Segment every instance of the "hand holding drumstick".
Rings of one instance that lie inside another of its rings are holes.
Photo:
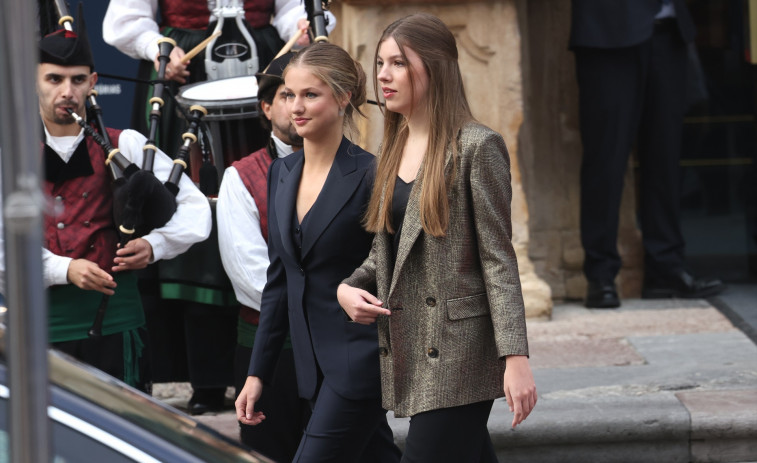
[[[167,80],[173,80],[181,84],[185,84],[187,79],[190,74],[187,68],[188,61],[184,62],[185,53],[183,49],[177,46],[172,49],[169,56],[170,60],[166,67],[165,76]],[[157,56],[154,61],[155,70],[159,70],[160,63]]]
[[[178,46],[173,48],[170,55],[170,60],[166,68],[166,79],[174,80],[181,84],[186,83],[186,79],[190,74],[187,67],[191,59],[201,52],[214,39],[221,35],[221,31],[216,31],[197,45],[193,49],[186,53]],[[159,68],[159,62],[156,56],[155,63],[156,72]]]

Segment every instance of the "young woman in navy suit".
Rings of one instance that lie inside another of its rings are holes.
[[[246,383],[235,403],[239,422],[254,425],[265,419],[265,411],[254,408],[262,390],[272,378],[277,359],[288,331],[291,335],[299,393],[310,402],[313,412],[293,461],[299,462],[396,462],[401,459],[380,401],[379,354],[376,328],[351,322],[336,300],[336,287],[365,259],[371,247],[372,235],[363,229],[361,221],[370,197],[374,173],[374,156],[349,141],[344,135],[345,127],[353,127],[353,116],[365,99],[365,75],[360,65],[338,46],[327,43],[317,43],[302,50],[292,60],[284,72],[288,109],[297,132],[304,140],[303,150],[274,161],[270,167],[268,183],[269,265],[266,285],[262,295],[261,312]]]
[[[465,95],[454,36],[440,19],[428,14],[415,14],[394,22],[383,33],[376,51],[376,89],[385,100],[385,128],[374,188],[365,223],[376,235],[370,255],[338,289],[339,302],[354,321],[373,326],[378,319],[381,374],[384,407],[393,410],[396,416],[411,416],[402,462],[473,463],[498,461],[486,425],[495,398],[505,396],[513,414],[513,428],[525,419],[536,404],[536,390],[529,364],[524,309],[516,258],[512,244],[510,167],[508,153],[501,135],[474,121]]]

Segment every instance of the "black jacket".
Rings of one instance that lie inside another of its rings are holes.
[[[603,48],[619,48],[637,45],[649,39],[653,34],[655,17],[662,7],[661,0],[572,0],[570,48],[580,47]],[[693,40],[695,32],[695,28],[688,9],[684,0],[672,0],[675,10],[677,24],[682,40],[687,43]]]
[[[303,150],[275,160],[269,169],[268,204],[268,239],[270,263],[262,297],[260,322],[255,338],[249,373],[269,383],[287,333],[291,332],[299,394],[306,399],[314,399],[317,392],[320,368],[324,380],[337,392],[348,399],[359,400],[380,397],[378,336],[375,324],[368,326],[350,322],[336,299],[337,286],[361,264],[370,251],[373,235],[362,229],[361,220],[370,197],[374,175],[374,156],[343,138],[327,179],[302,228],[302,250],[298,252],[293,240],[293,226],[297,193],[304,161]]]

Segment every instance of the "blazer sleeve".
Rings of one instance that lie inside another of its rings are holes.
[[[287,336],[289,327],[288,312],[287,282],[285,269],[278,248],[278,239],[272,235],[278,232],[275,215],[269,212],[269,231],[268,252],[270,262],[267,271],[267,280],[262,295],[259,323],[255,336],[248,372],[248,376],[257,376],[266,384],[270,384],[273,376],[277,361]],[[272,178],[277,178],[276,174],[279,163],[276,159],[269,169],[268,178],[268,211],[274,211],[273,206],[276,192],[271,190]]]
[[[511,199],[512,195],[509,155],[502,136],[490,130],[485,137],[479,138],[480,142],[463,145],[463,149],[473,150],[466,155],[471,156],[469,178],[472,200],[472,212],[484,282],[486,289],[499,357],[509,355],[528,355],[528,349],[525,319],[525,311],[521,289],[516,256],[512,243]]]
[[[342,281],[342,283],[365,290],[374,295],[377,295],[376,270],[377,242],[379,234],[374,236],[371,249],[368,256],[358,268],[347,278]]]

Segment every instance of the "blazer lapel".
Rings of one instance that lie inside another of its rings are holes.
[[[420,197],[422,182],[416,181],[413,185],[408,201],[404,217],[399,245],[390,287],[388,295],[391,295],[393,291],[404,263],[414,243],[420,235],[422,228],[420,217]]]
[[[357,170],[357,160],[348,154],[348,148],[352,145],[347,139],[343,138],[333,163],[323,187],[309,213],[307,229],[303,229],[302,258],[306,257],[314,244],[355,192],[364,176],[365,170]]]
[[[290,166],[287,160],[294,158],[289,157],[283,159],[283,164],[279,172],[275,205],[277,213],[277,222],[280,233],[283,246],[286,253],[296,258],[297,257],[292,239],[292,224],[296,202],[296,196],[302,172],[304,158],[300,157],[297,162]]]

